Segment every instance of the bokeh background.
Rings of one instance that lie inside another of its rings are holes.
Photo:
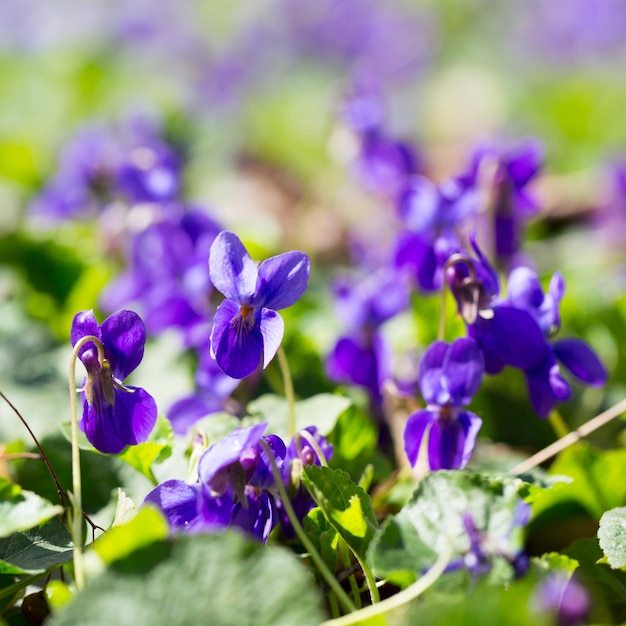
[[[485,141],[505,143],[536,136],[545,146],[545,166],[533,185],[541,210],[530,225],[525,250],[544,279],[560,269],[567,280],[562,333],[587,340],[604,360],[611,377],[604,390],[575,388],[574,398],[561,411],[573,427],[624,396],[626,375],[624,359],[624,235],[626,231],[626,186],[622,168],[626,162],[626,5],[620,0],[412,0],[387,2],[382,0],[263,0],[220,3],[207,0],[2,0],[0,7],[0,385],[39,434],[54,439],[59,423],[68,419],[67,378],[70,322],[77,311],[94,307],[102,320],[99,294],[125,267],[119,252],[120,238],[141,223],[143,213],[118,207],[98,217],[81,214],[80,219],[50,220],[37,209],[72,142],[86,128],[123,128],[137,118],[156,129],[184,158],[181,195],[225,226],[239,234],[256,258],[297,247],[313,256],[314,268],[308,297],[287,317],[286,345],[300,396],[335,388],[324,375],[324,358],[337,331],[328,284],[337,267],[347,263],[347,242],[355,232],[376,251],[381,216],[379,200],[350,175],[350,148],[339,124],[342,99],[357,84],[379,92],[385,104],[385,125],[390,135],[412,142],[423,171],[436,182],[459,172],[473,147]],[[486,384],[474,405],[485,420],[484,435],[529,451],[553,439],[550,427],[532,415],[521,375],[509,371]],[[145,360],[133,381],[149,389],[163,410],[193,388],[194,363],[175,332],[151,337]],[[421,302],[388,331],[398,347],[410,346],[416,358],[436,333],[439,299]],[[0,407],[0,440],[15,446],[27,437],[7,407]],[[599,443],[619,442],[620,424],[596,436]],[[266,379],[250,394],[272,389]]]

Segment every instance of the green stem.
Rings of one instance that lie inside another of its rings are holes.
[[[447,291],[445,277],[443,283],[441,290],[441,299],[438,332],[437,338],[441,341],[445,340],[446,311],[446,299]]]
[[[565,422],[563,418],[558,411],[559,410],[553,409],[548,416],[548,420],[558,438],[561,438],[567,435],[570,431]]]
[[[278,348],[277,355],[283,379],[285,396],[288,404],[289,424],[289,436],[290,438],[294,436],[296,432],[295,399],[293,383],[286,355],[282,345]]]
[[[364,608],[354,613],[323,622],[322,626],[347,626],[353,624],[360,624],[367,620],[384,613],[390,612],[412,601],[421,595],[425,591],[442,575],[446,568],[452,555],[452,545],[450,544],[447,549],[440,553],[439,557],[432,567],[418,580],[409,587],[394,595],[382,601]]]
[[[565,449],[621,415],[626,411],[626,398],[590,420],[581,426],[527,459],[510,470],[511,474],[517,475],[525,473],[556,455]]]
[[[349,575],[349,581],[351,592],[355,602],[355,606],[359,609],[362,607],[361,596],[354,573]],[[351,565],[348,546],[344,540],[340,538],[339,542],[339,546],[342,559],[345,568],[348,569]]]
[[[286,513],[296,534],[318,569],[320,573],[334,593],[339,601],[348,612],[355,612],[356,608],[347,594],[327,566],[302,527],[294,511],[292,506],[275,459],[271,449],[267,442],[261,439],[260,443],[266,452],[272,468],[272,472]]]
[[[83,545],[82,528],[83,521],[81,477],[78,422],[76,404],[76,393],[75,368],[79,350],[88,342],[94,343],[97,349],[99,362],[104,363],[104,348],[101,342],[97,337],[88,335],[81,338],[75,345],[70,362],[69,379],[71,426],[71,434],[72,486],[71,500],[73,507],[73,513],[71,517],[71,532],[74,544],[73,553],[75,585],[78,591],[83,590],[85,583],[85,579],[82,549]]]
[[[366,562],[355,553],[357,552],[353,552],[361,567],[365,575],[369,590],[370,594],[371,601],[373,605],[380,602],[380,596],[375,577]]]

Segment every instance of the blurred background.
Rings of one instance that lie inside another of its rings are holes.
[[[52,433],[68,418],[66,381],[71,320],[77,311],[94,307],[101,321],[108,311],[101,294],[122,305],[127,283],[114,282],[127,271],[129,239],[151,224],[160,201],[195,207],[216,223],[238,233],[256,259],[297,247],[314,257],[311,289],[293,313],[288,311],[286,345],[300,396],[335,388],[324,375],[324,359],[338,330],[328,286],[337,268],[349,264],[349,243],[357,239],[374,255],[384,246],[380,196],[353,175],[354,144],[342,116],[346,95],[361,90],[379,95],[371,115],[382,120],[387,136],[410,143],[419,170],[437,183],[462,171],[473,148],[487,141],[507,145],[532,137],[543,142],[544,164],[532,187],[540,210],[531,220],[524,249],[543,278],[562,270],[567,282],[562,335],[578,336],[593,345],[611,373],[606,389],[578,389],[561,413],[574,426],[624,396],[624,235],[626,231],[626,5],[620,0],[528,0],[522,3],[497,0],[263,0],[220,3],[207,0],[2,0],[0,7],[0,385],[40,434]],[[519,373],[508,372],[485,384],[474,409],[485,418],[485,436],[534,450],[555,437],[547,424],[533,416]],[[156,320],[144,363],[133,380],[154,394],[162,411],[193,389],[197,355],[188,356],[194,341]],[[435,297],[388,329],[393,342],[418,354],[436,334],[439,299]],[[124,161],[123,196],[103,199],[102,177],[120,158]],[[4,406],[0,408],[0,441],[24,440],[23,428]],[[154,270],[166,264],[157,251],[147,248]],[[614,441],[621,429],[617,426],[598,440]]]

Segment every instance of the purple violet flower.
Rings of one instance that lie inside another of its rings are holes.
[[[524,368],[528,388],[532,405],[537,414],[542,417],[547,417],[557,402],[566,401],[571,397],[571,388],[560,372],[559,362],[578,379],[592,386],[601,386],[606,383],[608,375],[603,365],[593,350],[584,342],[575,338],[564,338],[548,343],[548,348],[542,360],[533,367]],[[532,269],[520,267],[515,269],[509,276],[507,300],[516,306],[526,310],[532,315],[546,338],[557,332],[560,327],[560,319],[559,304],[565,292],[565,281],[560,273],[554,274],[550,282],[548,293],[544,293],[536,273]]]
[[[535,317],[526,309],[517,307],[499,297],[500,290],[497,272],[480,249],[472,235],[471,243],[478,258],[471,260],[460,255],[458,261],[448,267],[446,277],[449,286],[457,301],[459,311],[466,324],[468,335],[476,340],[483,354],[486,374],[497,374],[507,365],[522,369],[530,369],[540,366],[544,361],[549,350],[549,346]]]
[[[556,615],[556,625],[561,626],[578,626],[588,622],[591,605],[590,596],[587,590],[572,576],[565,572],[553,572],[540,581],[531,600],[534,609],[540,611],[546,611]]]
[[[428,457],[431,470],[463,468],[467,464],[474,448],[478,431],[483,421],[475,414],[465,410],[481,383],[484,371],[483,357],[477,343],[472,338],[458,338],[451,344],[441,341],[434,342],[423,355],[419,365],[419,385],[427,407],[409,416],[404,433],[404,447],[411,465],[416,464],[424,435],[428,437]]]
[[[380,331],[381,325],[405,309],[409,303],[409,291],[404,280],[391,270],[383,269],[354,284],[346,280],[338,281],[335,286],[337,314],[346,329],[346,333],[339,338],[329,356],[326,366],[328,375],[335,380],[349,382],[366,387],[375,403],[383,399],[381,393],[383,383],[392,376],[391,352]]]
[[[290,306],[297,301],[306,289],[310,271],[310,258],[301,251],[292,251],[269,258],[257,266],[252,260],[239,238],[231,232],[223,231],[217,237],[211,247],[209,259],[209,272],[212,283],[226,298],[217,309],[211,336],[211,354],[225,373],[234,378],[243,378],[254,372],[261,360],[265,369],[279,348],[284,332],[284,322],[276,311]]]
[[[260,444],[261,439],[267,442],[273,452],[278,468],[282,473],[286,452],[285,443],[275,435],[262,436],[267,424],[261,423],[245,429],[238,428],[214,444],[202,454],[198,466],[199,483],[190,484],[179,480],[170,480],[159,485],[146,496],[145,502],[158,506],[167,517],[173,531],[198,532],[210,532],[234,526],[265,542],[279,520],[275,491],[275,482],[267,454]]]
[[[92,310],[79,312],[74,318],[71,330],[71,341],[73,346],[83,337],[92,335],[101,340],[104,347],[104,361],[100,363],[97,349],[93,342],[88,342],[80,348],[78,356],[87,370],[87,376],[83,386],[83,415],[79,425],[95,448],[104,453],[117,454],[129,445],[133,445],[146,441],[156,421],[157,409],[154,399],[143,388],[124,386],[121,382],[142,362],[146,333],[143,323],[136,313],[125,310],[112,314],[99,326]]]

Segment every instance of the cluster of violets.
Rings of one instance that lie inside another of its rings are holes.
[[[327,355],[326,368],[331,380],[360,386],[368,390],[373,414],[384,421],[386,385],[405,393],[420,390],[423,406],[407,418],[404,434],[404,451],[411,466],[424,454],[430,470],[465,468],[471,457],[483,421],[468,408],[486,375],[496,375],[508,366],[524,372],[531,404],[540,417],[547,417],[557,403],[570,398],[571,386],[561,373],[563,368],[588,385],[603,385],[608,374],[591,348],[580,339],[555,337],[560,327],[559,306],[565,291],[564,278],[556,272],[545,292],[537,274],[522,253],[525,223],[539,208],[529,189],[542,164],[541,144],[532,139],[506,150],[480,145],[463,173],[437,184],[429,179],[414,147],[386,133],[382,103],[375,93],[357,88],[343,104],[341,118],[357,142],[352,172],[376,196],[396,229],[389,249],[362,259],[355,273],[337,277],[333,284],[337,315],[344,328]],[[268,366],[280,348],[285,326],[279,311],[294,304],[306,290],[311,269],[310,258],[302,251],[288,251],[256,264],[236,234],[222,229],[206,210],[184,202],[182,179],[184,160],[153,127],[136,122],[119,134],[90,130],[81,134],[62,156],[59,169],[32,210],[59,220],[97,215],[104,225],[111,214],[127,216],[115,250],[123,255],[126,268],[102,294],[101,307],[113,312],[100,326],[91,310],[76,314],[70,336],[86,369],[80,426],[95,449],[110,455],[147,440],[157,420],[157,406],[149,392],[123,383],[142,360],[146,337],[174,327],[181,333],[183,345],[197,355],[196,393],[179,401],[166,412],[176,433],[184,436],[198,419],[229,407],[230,397],[239,381]],[[166,479],[144,499],[164,512],[173,532],[199,533],[235,526],[263,542],[278,528],[288,538],[294,535],[287,507],[301,520],[315,504],[299,480],[302,465],[327,463],[333,447],[313,424],[285,443],[263,423],[237,429],[209,446],[203,438],[194,438],[197,462],[193,480]],[[442,292],[452,294],[467,334],[450,342],[440,338],[424,350],[413,377],[398,379],[394,365],[394,351],[385,336],[385,324],[410,307],[413,295]],[[465,521],[472,552],[462,566],[477,574],[490,563],[471,518]],[[501,287],[498,266],[508,273],[506,292]],[[513,566],[523,568],[523,555],[509,555]],[[225,297],[217,307],[211,301],[217,291]],[[528,519],[522,510],[519,525]]]

